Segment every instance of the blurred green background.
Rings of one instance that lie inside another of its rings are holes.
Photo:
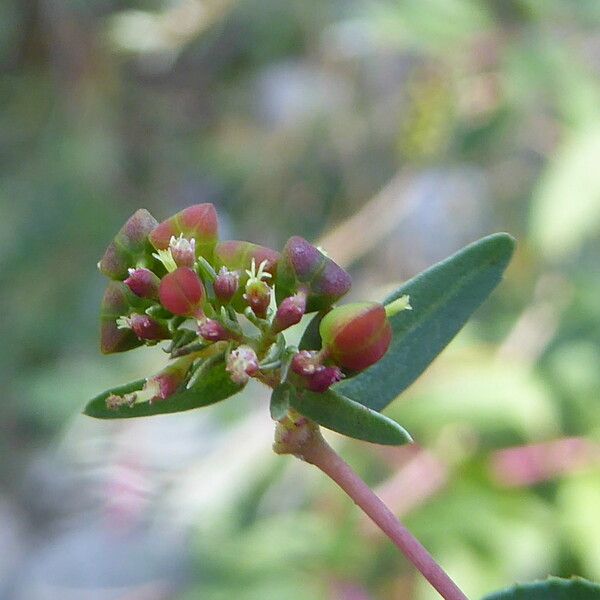
[[[98,349],[98,307],[105,282],[94,267],[110,239],[135,208],[146,207],[160,220],[193,202],[214,202],[220,214],[222,235],[280,247],[293,233],[318,241],[354,275],[354,298],[382,298],[388,289],[482,235],[504,229],[518,238],[518,251],[503,284],[426,374],[386,411],[410,430],[418,444],[412,448],[385,448],[328,436],[340,451],[382,496],[473,599],[517,580],[576,574],[600,581],[600,145],[600,3],[596,0],[287,0],[1,0],[0,5],[0,371],[0,599],[359,600],[398,599],[433,600],[437,596],[334,486],[305,464],[272,455],[266,391],[259,388],[204,411],[131,422],[99,422],[77,415],[86,399],[112,385],[147,375],[163,361],[160,349],[102,358]]]

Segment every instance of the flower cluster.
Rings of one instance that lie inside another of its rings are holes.
[[[220,364],[234,384],[244,386],[253,377],[273,386],[285,381],[300,389],[323,392],[343,378],[365,369],[379,360],[388,349],[393,334],[388,318],[390,312],[410,308],[406,296],[387,307],[376,303],[362,302],[333,307],[335,303],[350,290],[351,280],[347,272],[315,246],[298,236],[290,238],[281,252],[246,241],[219,241],[217,215],[213,205],[205,203],[188,207],[160,224],[147,210],[139,209],[122,227],[98,264],[100,271],[110,279],[101,306],[101,349],[103,353],[123,352],[138,346],[167,342],[166,350],[173,360],[162,372],[147,380],[143,390],[123,396],[111,395],[106,402],[111,409],[143,402],[167,401],[179,388],[192,387],[206,369]],[[319,329],[321,347],[303,351],[287,346],[283,331],[299,323],[305,314],[318,311],[322,316]]]

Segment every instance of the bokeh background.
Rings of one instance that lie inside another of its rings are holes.
[[[518,251],[502,285],[425,375],[385,411],[410,430],[419,444],[411,448],[386,448],[329,436],[332,443],[377,490],[473,599],[517,580],[576,573],[600,581],[600,50],[600,3],[595,0],[285,0],[1,0],[0,9],[0,599],[23,600],[197,600],[365,600],[437,598],[418,575],[337,489],[309,466],[272,455],[266,391],[258,387],[205,411],[126,422],[100,422],[78,415],[85,400],[107,387],[152,373],[162,360],[160,349],[104,358],[98,351],[98,307],[105,282],[94,267],[110,239],[133,210],[146,206],[159,220],[192,203],[210,201],[219,208],[222,235],[280,247],[292,233],[318,241],[355,276],[354,297],[381,299],[388,289],[482,235],[504,229],[518,238]]]

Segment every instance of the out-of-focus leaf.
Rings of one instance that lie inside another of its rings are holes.
[[[206,371],[195,385],[189,389],[183,390],[164,400],[151,403],[146,402],[133,405],[132,407],[124,406],[117,409],[109,409],[106,405],[106,398],[111,394],[120,395],[142,389],[145,380],[140,380],[105,391],[90,401],[84,409],[84,414],[95,418],[106,419],[132,418],[179,412],[210,405],[225,399],[237,393],[242,387],[232,382],[228,374],[225,370],[225,365],[221,363]]]
[[[391,445],[400,445],[413,442],[411,436],[399,424],[385,416],[330,390],[323,393],[317,393],[305,391],[295,394],[290,394],[290,405],[302,414],[329,429],[353,438],[380,444]]]
[[[600,224],[600,171],[597,166],[600,149],[600,122],[596,122],[580,130],[558,153],[547,169],[534,196],[531,215],[531,233],[533,240],[548,257],[557,259],[575,251],[587,237],[597,232]]]
[[[298,346],[300,350],[320,350],[322,343],[319,329],[320,323],[326,313],[318,311],[310,321],[303,334]]]
[[[469,245],[450,257],[428,269],[407,282],[385,300],[386,304],[405,294],[409,295],[413,310],[400,312],[391,318],[393,333],[392,343],[386,355],[377,363],[355,377],[345,380],[335,386],[335,390],[360,403],[376,410],[383,409],[417,378],[459,331],[471,315],[498,284],[514,250],[514,239],[507,234],[499,233],[481,239]]]
[[[563,579],[551,577],[546,581],[514,586],[505,590],[488,595],[482,600],[600,600],[600,586],[580,578],[567,579]]]

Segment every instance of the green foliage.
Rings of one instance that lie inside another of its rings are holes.
[[[90,401],[84,409],[84,414],[101,419],[129,418],[174,413],[210,405],[226,399],[240,391],[241,386],[234,384],[225,370],[224,362],[213,366],[205,371],[202,376],[191,388],[178,392],[164,401],[157,401],[153,403],[144,402],[130,406],[123,406],[116,409],[106,407],[106,399],[112,394],[120,395],[140,390],[145,380],[140,380],[105,391]]]
[[[581,578],[565,579],[556,578],[552,577],[545,581],[529,584],[517,585],[502,591],[488,595],[482,600],[600,600],[600,586],[591,583]]]
[[[292,407],[302,414],[327,428],[350,437],[379,444],[394,445],[400,445],[412,442],[412,438],[399,424],[385,416],[331,390],[321,393],[306,391],[291,393],[289,401]]]
[[[385,301],[389,303],[408,293],[413,310],[401,312],[391,318],[393,330],[392,344],[383,359],[362,373],[334,386],[337,391],[370,408],[382,410],[417,378],[458,332],[472,314],[498,284],[513,252],[514,240],[507,234],[499,233],[481,239],[427,270],[404,284]]]

